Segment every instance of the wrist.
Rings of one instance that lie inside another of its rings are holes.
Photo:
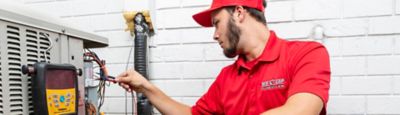
[[[147,81],[143,83],[141,87],[143,87],[141,89],[143,90],[141,91],[142,93],[151,92],[151,91],[153,88],[154,87],[153,84],[152,84],[148,81]]]

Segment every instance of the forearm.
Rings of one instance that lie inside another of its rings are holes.
[[[185,105],[176,101],[169,97],[165,94],[159,89],[152,84],[147,84],[145,89],[143,92],[144,94],[157,109],[164,115],[189,115],[191,114],[191,110],[190,106]]]
[[[284,106],[280,106],[282,107],[278,107],[267,111],[261,114],[262,115],[301,115],[300,113],[296,112],[295,112],[292,110]]]
[[[321,111],[323,107],[323,103],[321,99],[317,96],[309,93],[297,93],[289,98],[285,104],[281,106],[267,111],[261,114],[262,115],[318,115]]]
[[[278,107],[267,111],[261,114],[262,115],[318,115],[319,113],[319,111],[315,111],[309,110],[306,108],[301,107],[297,107],[285,105],[284,106]]]
[[[278,107],[267,111],[261,114],[262,115],[318,115],[319,112],[307,111],[306,109],[302,109],[302,107],[296,107],[284,106],[280,106],[282,107]]]

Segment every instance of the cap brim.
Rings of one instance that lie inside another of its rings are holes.
[[[204,27],[210,27],[214,26],[212,24],[211,13],[214,11],[216,11],[214,10],[219,8],[212,8],[207,10],[206,10],[196,14],[192,16],[195,21],[199,24]]]

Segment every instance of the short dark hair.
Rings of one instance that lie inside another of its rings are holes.
[[[263,12],[258,10],[257,9],[244,6],[245,9],[249,12],[251,16],[255,18],[258,22],[263,23],[265,26],[266,24],[266,20],[265,16]],[[233,14],[235,7],[236,6],[228,6],[224,8],[231,14]],[[263,0],[263,5],[265,9],[267,6],[267,4],[266,0]]]

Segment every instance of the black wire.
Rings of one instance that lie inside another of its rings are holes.
[[[98,102],[99,101],[98,111],[100,112],[102,106],[103,106],[105,98],[105,89],[106,89],[105,85],[107,84],[106,82],[107,76],[105,72],[107,70],[103,70],[105,66],[105,62],[104,60],[100,60],[100,59],[96,53],[91,51],[90,49],[86,48],[90,54],[89,56],[93,58],[92,61],[94,61],[98,64],[100,68],[99,67],[100,71],[100,76],[99,87],[97,93],[99,98]],[[109,86],[109,85],[110,84],[106,85]]]
[[[133,48],[135,43],[133,39],[132,41],[132,44],[128,55],[128,59],[127,59],[125,71],[129,70],[128,69],[129,63]],[[128,107],[127,100],[127,91],[125,91],[125,115],[127,115],[127,105]],[[134,111],[135,109],[135,105],[134,107],[135,103],[136,102],[132,101],[132,114],[135,115]],[[133,95],[133,91],[131,92],[132,94],[132,100],[136,100],[135,99]]]
[[[98,92],[97,92],[100,99],[98,100],[100,100],[98,108],[98,110],[99,112],[101,108],[104,103],[105,95],[105,90],[106,80],[104,79],[100,79]],[[100,78],[105,78],[109,76],[105,76],[105,72],[102,69],[102,68],[105,64],[105,61],[101,60],[100,59],[96,53],[91,51],[90,49],[86,48],[91,55],[92,55],[94,59],[92,60],[95,61],[100,67]],[[132,114],[135,115],[136,111],[135,111],[136,106],[134,105],[136,104],[134,91],[131,91],[132,101]],[[126,70],[128,70],[128,68],[129,62],[133,47],[135,42],[133,40],[132,46],[129,53],[128,58],[126,65]],[[125,93],[125,114],[127,115],[127,90]],[[106,85],[109,86],[109,85],[110,84]]]
[[[105,85],[106,81],[102,80],[100,80],[99,84],[98,95],[100,99],[99,106],[98,105],[98,110],[99,112],[101,108],[104,103],[104,98],[105,94],[104,96],[105,90]]]
[[[105,92],[106,86],[107,82],[106,84],[106,78],[104,72],[101,68],[100,71],[100,72],[104,74],[101,74],[101,78],[105,78],[105,79],[100,79],[99,86],[98,94],[100,98],[100,102],[98,110],[100,111],[100,109],[104,103],[105,97]]]

